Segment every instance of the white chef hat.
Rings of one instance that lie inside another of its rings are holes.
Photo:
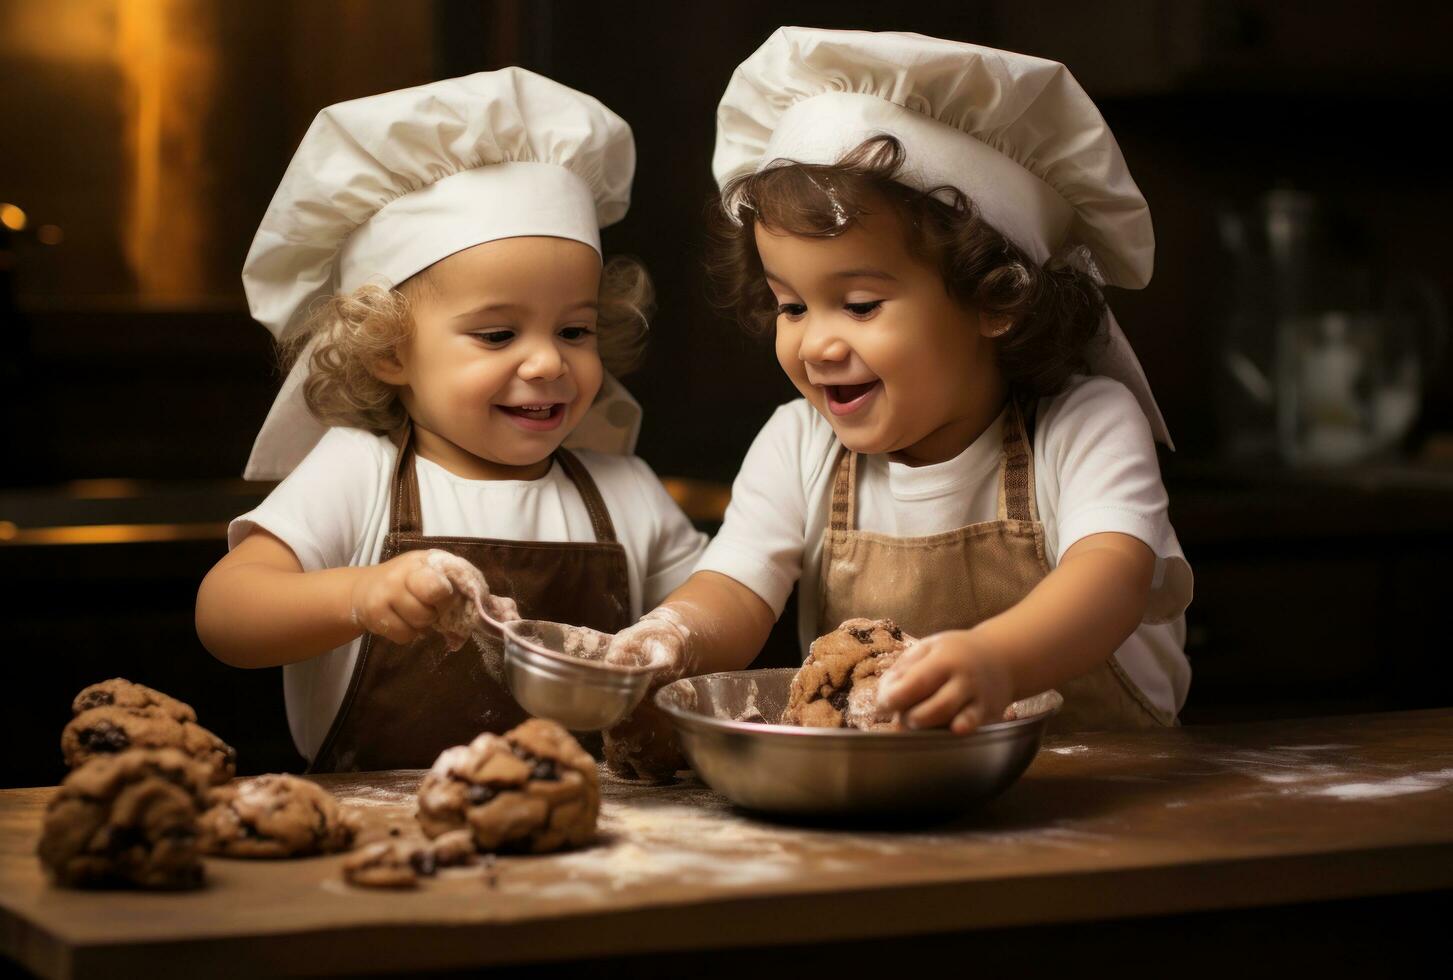
[[[1152,275],[1154,242],[1149,210],[1101,113],[1063,65],[1027,55],[907,33],[878,33],[781,27],[735,71],[720,103],[713,169],[718,185],[782,162],[829,165],[874,135],[896,136],[907,153],[901,181],[924,191],[948,185],[967,193],[986,221],[1039,263],[1072,262],[1085,265],[1106,284],[1142,288]],[[1135,395],[1159,441],[1172,445],[1142,368],[1117,323],[1107,309],[1108,343],[1092,357],[1091,370],[1121,380]]]
[[[318,299],[370,283],[390,288],[453,253],[486,242],[521,236],[549,236],[584,242],[600,253],[599,229],[620,220],[627,211],[635,161],[634,141],[628,124],[596,99],[521,68],[506,68],[345,102],[322,109],[306,132],[266,212],[245,261],[242,278],[252,315],[280,339],[301,330]],[[316,444],[327,428],[308,411],[303,396],[312,347],[307,347],[286,378],[256,440],[244,474],[247,479],[277,479],[287,475]],[[640,408],[622,386],[607,375],[600,397],[565,444],[615,453],[631,453],[639,431]]]

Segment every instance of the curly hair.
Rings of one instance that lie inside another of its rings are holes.
[[[1086,371],[1092,345],[1105,342],[1101,324],[1106,301],[1092,275],[1073,267],[1043,268],[984,220],[968,196],[952,186],[920,191],[899,181],[906,154],[898,139],[882,134],[865,141],[830,166],[785,162],[732,180],[708,206],[708,271],[718,303],[752,333],[769,333],[775,322],[778,304],[766,282],[754,235],[755,222],[800,237],[829,238],[844,234],[858,218],[886,204],[900,219],[910,254],[936,266],[950,295],[960,304],[1006,322],[1010,329],[994,341],[998,363],[1012,389],[1035,398],[1060,392],[1073,374]]]
[[[317,343],[309,355],[309,374],[304,384],[304,397],[310,412],[324,424],[359,428],[384,435],[399,430],[408,418],[397,388],[375,377],[370,366],[392,355],[413,333],[411,305],[431,284],[427,268],[391,289],[367,284],[348,294],[336,294],[320,302],[310,314],[303,328],[279,341],[278,351],[283,370],[288,371],[316,337]],[[618,378],[636,368],[641,361],[650,317],[654,310],[654,287],[644,267],[635,259],[617,256],[607,261],[602,269],[597,327],[599,353],[604,367]]]

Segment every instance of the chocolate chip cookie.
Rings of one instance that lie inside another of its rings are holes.
[[[587,843],[594,837],[599,810],[599,786],[595,762],[562,726],[542,719],[529,719],[503,736],[485,733],[466,746],[457,746],[442,753],[420,786],[418,820],[427,835],[437,838],[453,830],[470,829],[476,849],[486,852],[523,851],[539,853]]]
[[[127,887],[174,889],[199,886],[203,878],[196,826],[209,773],[186,754],[166,749],[133,749],[94,757],[69,774],[47,808],[37,855],[57,883],[77,887]]]
[[[131,748],[172,748],[182,751],[205,767],[213,784],[226,783],[235,773],[236,751],[210,731],[192,722],[179,720],[158,708],[128,708],[112,705],[87,709],[75,716],[62,732],[61,746],[67,765],[74,768],[96,756],[121,752]]]
[[[467,828],[445,833],[433,841],[416,837],[403,837],[372,842],[364,845],[344,859],[342,870],[344,879],[351,884],[365,887],[408,888],[417,886],[419,876],[433,876],[438,868],[468,863],[475,855],[474,839]]]
[[[877,688],[881,676],[914,640],[892,621],[858,618],[845,621],[835,630],[815,640],[810,648],[808,658],[793,679],[782,724],[811,727],[852,728],[866,730],[899,730],[902,726],[891,713],[880,711],[877,705]]]
[[[361,820],[353,808],[340,805],[328,792],[309,780],[286,774],[271,774],[241,780],[212,789],[207,797],[208,807],[199,820],[202,850],[207,854],[246,858],[285,858],[337,852],[351,848]]]
[[[194,709],[189,705],[152,688],[121,678],[114,678],[85,687],[74,699],[72,705],[73,715],[78,715],[92,708],[111,706],[127,709],[149,709],[158,711],[180,722],[196,723],[197,719]]]

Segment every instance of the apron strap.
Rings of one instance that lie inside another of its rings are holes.
[[[393,491],[390,525],[390,531],[394,534],[422,534],[422,524],[420,494],[414,462],[415,458],[412,425],[406,421],[400,435],[395,440],[399,448],[396,459],[392,483]]]
[[[859,454],[849,451],[846,446],[840,446],[834,462],[834,475],[829,516],[829,525],[832,530],[841,532],[852,530],[855,524],[856,508],[856,479]]]
[[[603,543],[616,543],[617,540],[612,519],[596,484],[586,468],[572,452],[562,447],[556,451],[556,456],[566,474],[576,486],[581,495],[589,513],[597,541]]]
[[[1011,396],[1007,408],[1003,430],[1003,458],[1001,463],[997,510],[998,520],[1038,521],[1032,442],[1025,425],[1024,410],[1019,399]]]

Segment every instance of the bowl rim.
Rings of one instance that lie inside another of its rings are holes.
[[[557,652],[515,632],[514,627],[519,623],[548,622],[554,625],[565,625],[542,620],[527,620],[521,619],[502,624],[504,654],[509,658],[511,645],[521,648],[527,653],[543,659],[552,666],[567,668],[560,673],[578,670],[588,682],[598,680],[610,683],[634,684],[639,678],[655,673],[655,668],[648,666],[625,666],[584,660]]]
[[[684,727],[782,740],[826,742],[868,741],[899,744],[961,742],[973,740],[993,740],[1025,728],[1042,725],[1062,709],[1062,699],[1047,710],[1022,718],[985,724],[965,735],[958,735],[945,728],[898,731],[868,731],[840,728],[819,728],[723,719],[692,712],[664,701],[662,695],[673,687],[699,680],[789,672],[795,674],[798,668],[780,667],[717,672],[680,678],[661,687],[653,694],[653,704]]]

